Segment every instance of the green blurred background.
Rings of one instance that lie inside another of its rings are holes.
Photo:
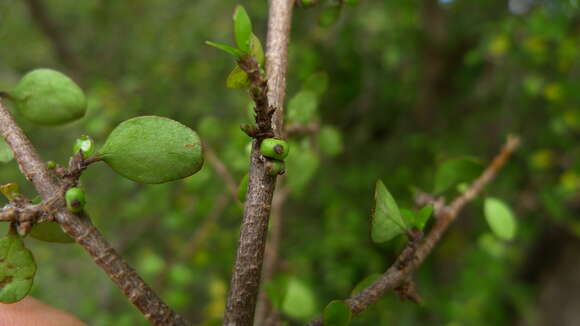
[[[314,8],[296,8],[291,41],[287,99],[291,102],[288,121],[313,123],[324,127],[318,136],[294,138],[284,181],[291,191],[283,211],[283,233],[278,276],[290,276],[296,286],[298,304],[286,309],[284,319],[297,326],[314,316],[332,299],[347,297],[356,284],[370,274],[383,272],[392,262],[401,244],[374,245],[368,236],[375,180],[381,178],[402,207],[412,208],[414,189],[432,191],[436,168],[446,159],[469,155],[487,163],[511,132],[522,136],[523,146],[482,196],[500,197],[511,206],[518,218],[518,233],[514,241],[504,242],[492,236],[484,218],[481,198],[471,203],[415,277],[425,305],[403,302],[391,293],[353,321],[353,325],[572,325],[580,324],[580,146],[580,5],[578,0],[446,0],[361,0],[359,6],[344,6],[336,22],[329,21],[332,0]],[[239,181],[248,167],[247,137],[237,127],[248,120],[249,97],[243,92],[225,88],[225,80],[235,62],[225,54],[203,44],[207,40],[233,44],[231,16],[237,1],[137,0],[0,0],[0,89],[11,89],[25,72],[38,67],[50,67],[67,73],[79,81],[89,98],[89,112],[83,120],[58,128],[39,127],[20,120],[44,159],[66,164],[75,138],[86,133],[102,144],[110,131],[123,120],[140,115],[163,115],[195,128]],[[81,180],[88,194],[88,211],[101,231],[168,303],[197,325],[220,325],[237,241],[242,206],[231,199],[224,183],[208,163],[198,175],[164,185],[141,185],[121,178],[102,163],[90,168]],[[50,304],[73,313],[91,325],[144,325],[148,324],[77,245],[45,244],[32,239],[26,240],[40,266],[32,294]],[[241,1],[252,17],[256,34],[264,41],[268,1]],[[36,196],[13,162],[0,165],[0,183],[19,182],[29,197]],[[307,83],[317,77],[319,87],[327,76],[326,90]],[[451,200],[458,192],[454,187],[441,194]],[[202,228],[207,231],[204,238],[195,235]]]

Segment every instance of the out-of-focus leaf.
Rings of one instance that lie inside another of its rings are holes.
[[[435,186],[434,193],[440,193],[462,182],[471,182],[483,171],[483,167],[476,159],[465,157],[448,160],[442,163],[436,171],[435,180]]]
[[[281,310],[285,300],[288,289],[288,278],[282,276],[274,279],[265,284],[265,289],[266,293],[273,307],[279,310]]]
[[[417,229],[422,230],[423,230],[427,222],[431,216],[433,212],[433,207],[432,205],[428,205],[423,207],[415,214],[415,220],[414,225]]]
[[[324,326],[348,326],[352,317],[352,312],[348,306],[344,301],[340,300],[332,300],[325,308],[323,314],[323,320]]]
[[[233,18],[234,24],[234,31],[236,43],[239,48],[244,52],[248,53],[250,49],[250,40],[252,33],[252,24],[250,19],[246,11],[242,5],[238,5],[235,10]]]
[[[9,162],[14,158],[13,153],[9,146],[8,145],[2,137],[0,137],[0,162],[5,163]]]
[[[484,210],[486,219],[493,233],[500,238],[506,240],[511,240],[515,236],[517,224],[512,212],[508,205],[507,205],[502,201],[496,198],[486,198],[484,205]]]
[[[317,95],[313,92],[308,90],[303,90],[298,93],[289,101],[288,106],[288,120],[292,122],[304,123],[308,123],[316,117],[318,104],[318,99]]]
[[[338,5],[333,5],[328,7],[323,10],[319,17],[318,22],[321,27],[329,27],[335,23],[338,19],[340,16],[342,6]]]
[[[315,173],[319,165],[320,160],[316,154],[312,150],[301,148],[302,147],[293,143],[289,146],[292,147],[294,152],[293,155],[289,155],[285,161],[286,163],[286,173],[288,176],[287,181],[290,188],[294,194],[303,194],[304,187],[308,185]]]
[[[331,126],[323,126],[320,130],[318,136],[318,142],[320,150],[322,153],[328,156],[334,156],[340,154],[343,150],[342,136],[339,130]]]
[[[32,254],[24,245],[21,239],[14,231],[10,231],[6,236],[0,238],[0,302],[5,303],[13,303],[21,300],[28,294],[32,286],[35,273],[37,268]]]
[[[407,231],[407,227],[403,219],[396,202],[381,180],[378,180],[376,184],[374,199],[375,197],[375,207],[372,218],[371,238],[375,243],[382,243],[388,241],[401,234],[405,233]]]
[[[317,311],[316,299],[312,290],[306,283],[296,278],[288,278],[287,290],[282,307],[282,311],[289,316],[296,319],[305,320],[311,318]]]
[[[325,72],[318,72],[309,76],[303,84],[302,89],[311,91],[320,96],[326,92],[328,85],[328,74]]]
[[[243,70],[237,65],[234,68],[227,77],[226,84],[227,87],[233,89],[239,89],[239,90],[248,88],[250,86],[250,82],[247,73]]]

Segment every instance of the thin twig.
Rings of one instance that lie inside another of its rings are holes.
[[[45,200],[50,199],[54,200],[56,220],[67,234],[84,248],[127,297],[153,325],[161,326],[176,325],[189,325],[189,323],[170,308],[159,297],[125,261],[118,254],[96,228],[92,224],[88,216],[73,214],[65,208],[63,196],[66,189],[63,189],[61,181],[49,172],[46,165],[41,159],[29,140],[0,101],[0,131],[6,142],[11,148],[20,169],[26,178],[32,182],[38,192]]]
[[[385,293],[396,288],[409,279],[414,271],[420,266],[447,229],[451,222],[455,220],[462,208],[479,194],[486,184],[490,182],[496,175],[519,144],[519,139],[514,136],[510,136],[500,152],[493,160],[478,179],[475,180],[468,190],[458,197],[449,205],[444,208],[440,213],[435,224],[417,248],[406,247],[395,262],[379,279],[359,293],[351,297],[345,301],[352,311],[354,315],[358,315],[369,307],[373,303],[380,299]],[[318,319],[308,324],[308,326],[323,326],[322,321]]]
[[[249,183],[237,252],[224,319],[224,326],[252,326],[260,285],[261,272],[270,210],[277,177],[268,175],[264,158],[259,151],[260,139],[253,139],[249,173]],[[271,125],[274,135],[279,138],[283,138],[283,106],[285,94],[288,56],[288,46],[292,12],[294,0],[271,0],[270,4],[266,55],[267,91],[268,108],[265,114],[273,113]],[[257,111],[257,120],[262,119]]]

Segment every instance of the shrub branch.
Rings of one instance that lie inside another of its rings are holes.
[[[43,199],[51,203],[51,213],[65,232],[85,249],[109,277],[152,324],[158,326],[185,326],[190,324],[170,308],[159,297],[143,280],[120,256],[111,246],[86,215],[76,215],[66,209],[63,196],[67,185],[76,183],[80,174],[87,166],[75,161],[76,154],[71,160],[71,166],[80,170],[69,169],[62,177],[49,171],[29,140],[0,101],[0,132],[12,150],[15,158],[22,173],[34,186]]]
[[[477,196],[481,191],[496,175],[519,144],[519,138],[514,136],[510,136],[499,153],[492,161],[485,170],[472,184],[469,189],[459,196],[449,204],[439,209],[436,215],[437,220],[429,232],[423,239],[418,246],[408,245],[402,252],[390,268],[375,282],[357,294],[345,300],[346,304],[350,307],[354,315],[358,315],[379,299],[389,291],[400,287],[410,280],[412,274],[423,262],[430,253],[450,225],[457,217],[462,208]],[[318,319],[308,324],[308,326],[323,326],[322,320]]]

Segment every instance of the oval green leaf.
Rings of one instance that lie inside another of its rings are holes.
[[[247,13],[243,6],[238,5],[235,10],[233,18],[234,24],[234,31],[236,43],[239,48],[243,51],[247,53],[250,51],[250,40],[252,32],[252,24],[250,18]]]
[[[261,67],[264,67],[265,63],[265,55],[262,44],[258,37],[254,34],[252,32],[250,42],[250,53],[256,60]]]
[[[35,273],[37,268],[32,254],[24,245],[20,237],[14,231],[10,231],[6,236],[0,238],[0,302],[5,303],[13,303],[21,300],[28,294],[32,286]]]
[[[58,223],[54,222],[44,222],[42,223],[38,223],[33,226],[30,232],[30,236],[38,240],[55,243],[72,243],[75,241],[70,237],[63,231]]]
[[[484,205],[484,209],[486,220],[494,234],[498,237],[505,240],[510,240],[514,238],[517,226],[516,221],[510,208],[501,200],[494,198],[486,198]]]
[[[318,134],[318,142],[320,150],[324,154],[328,156],[335,156],[339,154],[343,151],[343,147],[342,136],[339,130],[334,127],[330,126],[323,126]]]
[[[16,88],[11,91],[10,95],[23,117],[37,124],[44,125],[58,125],[68,123],[81,118],[85,115],[87,106],[87,101],[83,92],[77,84],[68,77],[61,73],[50,69],[37,69],[26,74],[20,81]]]
[[[340,300],[332,300],[325,308],[323,314],[323,322],[324,326],[349,326],[352,316],[352,311],[344,301]]]
[[[317,312],[316,299],[310,287],[302,281],[296,278],[289,278],[287,282],[287,286],[283,304],[282,305],[282,311],[289,316],[296,319],[305,320],[310,318]]]
[[[378,180],[376,184],[375,193],[375,207],[372,218],[371,239],[377,243],[382,243],[390,240],[401,234],[405,233],[408,228],[403,219],[396,202],[381,180]]]
[[[170,119],[156,116],[144,116],[127,120],[115,128],[98,154],[113,170],[131,180],[142,183],[155,184],[167,182],[184,178],[198,172],[203,164],[202,144],[198,136],[193,130],[178,122]]]

